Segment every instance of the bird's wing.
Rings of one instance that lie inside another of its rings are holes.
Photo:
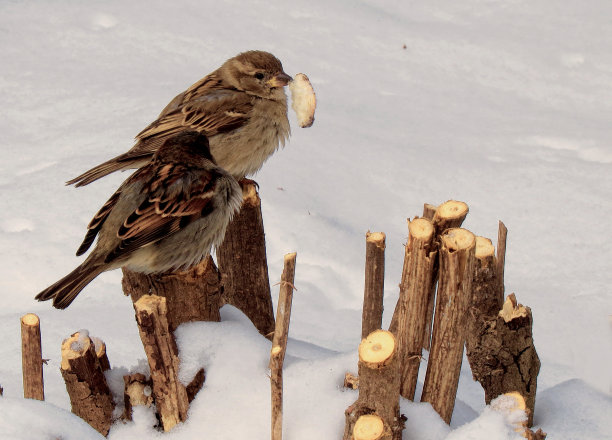
[[[135,211],[130,214],[119,229],[117,235],[121,242],[105,259],[107,263],[130,254],[138,249],[156,242],[183,229],[194,221],[206,216],[213,210],[213,198],[216,188],[218,175],[216,171],[192,170],[181,164],[167,164],[157,170],[145,187],[148,196]]]

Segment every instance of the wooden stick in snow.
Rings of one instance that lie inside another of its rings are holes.
[[[217,250],[217,259],[220,270],[224,278],[224,288],[222,296],[223,301],[238,308],[250,319],[261,334],[269,338],[275,330],[274,315],[268,273],[264,229],[261,208],[261,201],[257,191],[256,183],[250,182],[242,185],[243,193],[243,202],[239,213],[234,216],[227,229],[224,240]]]
[[[438,290],[431,348],[421,401],[430,402],[446,423],[450,423],[453,412],[463,353],[466,327],[466,313],[471,294],[471,286],[473,277],[476,239],[471,232],[460,228],[453,228],[446,231],[441,237],[439,256],[440,265]]]
[[[42,355],[40,325],[40,321],[37,315],[29,313],[21,318],[22,357],[22,366],[23,382],[24,398],[28,398],[40,400],[44,400],[43,364]]]
[[[283,377],[282,373],[288,335],[293,294],[294,284],[296,257],[296,253],[285,254],[284,261],[284,269],[281,278],[275,329],[273,338],[269,364],[271,385],[271,408],[272,412],[271,429],[271,440],[282,440],[283,387]]]
[[[151,378],[153,385],[153,393],[164,431],[169,431],[177,424],[186,420],[188,407],[188,398],[185,386],[178,379],[179,364],[178,351],[175,340],[169,328],[167,316],[166,298],[154,295],[147,295],[141,297],[134,305],[140,335],[146,352],[151,373]]]
[[[133,373],[135,374],[124,375],[124,409],[123,418],[126,420],[132,420],[132,410],[134,406],[145,406],[149,407],[153,404],[152,383],[146,376],[140,373]]]
[[[501,301],[503,302],[504,295],[505,291],[504,280],[505,258],[506,250],[507,234],[508,230],[502,221],[499,221],[498,232],[497,260],[497,267],[496,269],[501,297]]]
[[[79,331],[62,342],[62,358],[60,371],[65,382],[70,399],[72,412],[84,420],[100,433],[106,436],[110,428],[114,406],[114,402],[104,374],[101,369],[94,345],[89,336],[87,331]]]
[[[399,363],[396,340],[392,333],[384,330],[376,330],[362,340],[359,346],[359,395],[357,400],[345,410],[346,419],[343,440],[352,440],[357,439],[366,440],[401,440],[404,422],[399,413],[399,396],[400,386]],[[375,417],[363,419],[366,414]],[[383,425],[380,429],[380,420]]]
[[[385,234],[381,232],[376,232],[372,233],[368,231],[366,234],[366,251],[364,299],[362,317],[362,338],[365,338],[373,331],[381,328],[382,323],[385,261]]]

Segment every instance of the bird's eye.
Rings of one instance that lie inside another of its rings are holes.
[[[264,74],[262,72],[259,72],[255,73],[254,77],[259,80],[263,79],[264,78]]]

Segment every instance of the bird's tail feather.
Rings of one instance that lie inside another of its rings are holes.
[[[152,155],[150,154],[129,156],[125,154],[116,157],[96,166],[93,168],[66,182],[66,185],[74,185],[77,187],[85,186],[107,175],[117,171],[126,169],[137,168],[148,162]]]
[[[90,264],[86,261],[70,273],[55,283],[39,293],[35,298],[39,301],[44,301],[53,299],[53,306],[59,309],[64,309],[69,306],[76,297],[82,290],[89,283],[103,271],[102,265],[94,265]]]

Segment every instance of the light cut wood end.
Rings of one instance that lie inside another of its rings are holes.
[[[524,419],[514,423],[516,432],[522,433],[523,437],[527,437],[527,411],[528,411],[525,399],[519,392],[515,391],[513,392],[505,393],[495,399],[491,402],[491,409],[508,416],[512,415],[515,411],[521,411],[525,414]]]
[[[247,203],[251,206],[259,206],[261,202],[260,198],[257,191],[257,187],[255,183],[249,183],[241,185],[243,194],[243,203]]]
[[[104,342],[99,338],[95,337],[90,338],[94,344],[96,355],[99,359],[100,358],[106,354],[106,346]]]
[[[344,384],[343,384],[345,388],[349,388],[355,390],[359,388],[359,376],[353,374],[349,372],[347,372],[346,371],[344,380]]]
[[[166,298],[161,296],[153,295],[144,295],[139,299],[134,304],[136,311],[143,311],[149,313],[154,313],[157,311],[162,314],[167,313]]]
[[[309,127],[313,125],[316,106],[316,96],[313,88],[307,76],[302,73],[297,73],[289,84],[289,88],[291,93],[292,103],[292,109],[295,111],[300,127],[305,128]]]
[[[386,236],[384,232],[372,232],[368,231],[366,234],[366,242],[375,244],[378,247],[384,250],[385,248],[385,244]]]
[[[284,262],[286,263],[291,262],[291,261],[296,259],[296,252],[292,252],[284,255]]]
[[[131,406],[151,406],[153,402],[152,391],[151,386],[145,383],[136,381],[133,381],[125,385],[125,393],[129,398]]]
[[[471,248],[475,246],[476,240],[475,236],[469,231],[465,229],[461,228],[451,228],[446,231],[441,237],[442,245],[451,251],[466,250]]]
[[[271,349],[271,355],[273,356],[278,355],[281,351],[282,350],[281,346],[277,345]]]
[[[21,322],[25,325],[30,326],[38,326],[40,322],[39,318],[36,314],[30,313],[28,313],[21,318]]]
[[[520,304],[519,305],[513,292],[506,299],[503,305],[502,309],[499,313],[499,316],[503,318],[506,323],[518,318],[523,318],[528,316],[528,311],[526,307]]]
[[[384,424],[382,419],[379,416],[372,414],[360,416],[355,423],[353,430],[353,436],[354,440],[377,440],[381,439],[384,433]]]
[[[396,343],[395,338],[391,332],[384,330],[375,330],[364,339],[361,342],[358,349],[360,361],[364,362],[369,368],[379,368],[384,366],[392,359],[396,349]]]
[[[460,218],[464,218],[469,211],[468,205],[462,201],[449,200],[439,206],[436,210],[434,218],[437,218],[449,220]]]
[[[435,213],[437,209],[437,206],[427,203],[424,204],[423,213],[423,218],[425,218],[429,220],[433,220]]]
[[[495,250],[490,239],[480,236],[476,236],[476,243],[475,254],[476,258],[481,259],[493,256],[495,255]]]
[[[88,334],[84,332],[77,332],[70,337],[64,340],[61,347],[61,352],[62,358],[61,365],[61,369],[66,371],[70,370],[69,360],[80,357],[90,349],[91,341]]]
[[[408,226],[409,230],[409,234],[413,237],[426,241],[434,234],[434,229],[433,225],[429,219],[423,218],[417,218],[409,222]]]

